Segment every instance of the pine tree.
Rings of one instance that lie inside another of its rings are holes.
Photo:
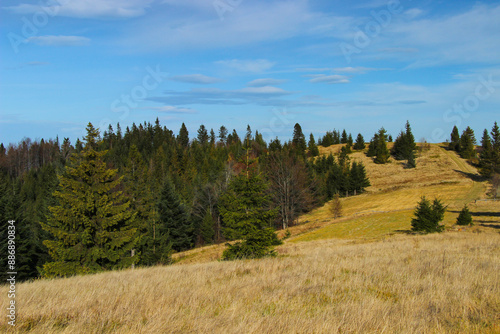
[[[416,145],[413,134],[412,134],[410,125],[408,120],[406,126],[406,132],[401,131],[396,140],[393,147],[391,152],[397,160],[408,160],[407,166],[412,168],[415,167],[415,159],[414,152],[416,149]]]
[[[344,129],[341,136],[340,143],[342,144],[346,144],[348,140],[347,133],[345,129]]]
[[[305,156],[306,145],[306,141],[300,125],[297,122],[294,127],[293,137],[292,142],[294,149],[300,157],[301,156]]]
[[[388,162],[390,155],[386,142],[386,130],[383,128],[381,128],[378,133],[378,138],[376,142],[375,143],[375,157],[374,162],[380,164],[384,164]]]
[[[120,186],[122,179],[116,177],[117,170],[107,168],[104,162],[105,151],[97,151],[99,132],[89,123],[87,127],[87,135],[85,139],[85,145],[80,154],[73,156],[70,166],[66,166],[64,174],[60,178],[59,190],[53,194],[59,200],[59,204],[49,208],[52,214],[46,223],[42,223],[42,227],[54,236],[55,240],[46,240],[44,243],[54,261],[44,264],[42,274],[47,277],[66,276],[83,273],[96,272],[107,269],[128,267],[137,260],[130,256],[130,251],[135,245],[136,229],[131,227],[131,223],[135,217],[129,209],[129,205],[121,191],[117,190]]]
[[[445,208],[441,202],[437,199],[434,200],[432,204],[423,196],[418,204],[416,209],[414,213],[415,217],[411,220],[412,230],[418,232],[430,233],[435,232],[440,232],[444,230],[444,226],[440,225],[439,222],[443,220],[444,216]]]
[[[351,189],[354,193],[354,195],[364,192],[365,188],[371,185],[366,173],[365,167],[362,162],[358,162],[354,161],[352,164],[351,169],[349,174],[350,178]]]
[[[212,244],[214,240],[215,235],[214,226],[214,222],[209,210],[206,210],[206,212],[202,222],[200,230],[200,234],[204,244]]]
[[[312,158],[319,155],[319,150],[315,142],[314,136],[311,132],[310,137],[308,144],[308,148],[309,154]]]
[[[458,217],[457,218],[457,225],[473,225],[472,216],[469,210],[467,205],[464,205],[463,209],[460,212]]]
[[[495,122],[491,132],[491,142],[492,146],[491,159],[491,171],[490,176],[493,174],[500,174],[500,131],[497,122]]]
[[[481,148],[480,159],[479,163],[481,174],[488,177],[492,174],[493,170],[493,161],[494,153],[493,148],[489,134],[485,128],[481,142]]]
[[[138,263],[148,265],[154,264],[154,254],[153,243],[154,231],[157,217],[156,216],[155,199],[153,196],[154,192],[149,182],[150,178],[145,164],[135,144],[132,144],[129,151],[129,157],[124,172],[124,182],[125,192],[130,200],[130,208],[136,215],[131,225],[137,229],[137,233],[138,241],[136,247],[136,254],[140,259]]]
[[[202,124],[198,130],[197,135],[198,142],[203,146],[204,146],[208,143],[209,137],[208,132],[205,126]]]
[[[219,205],[219,210],[223,219],[224,229],[224,235],[229,239],[243,239],[243,242],[238,242],[232,245],[228,244],[228,248],[224,251],[223,259],[228,260],[244,258],[257,258],[276,255],[271,246],[281,244],[271,226],[274,219],[277,213],[277,208],[270,208],[271,199],[267,191],[268,186],[264,181],[261,176],[252,171],[248,170],[249,166],[247,163],[246,170],[235,177],[231,182],[225,194],[221,197]]]
[[[358,133],[355,144],[354,144],[353,148],[356,150],[364,150],[365,148],[365,144],[363,136],[359,133]]]
[[[194,230],[192,225],[189,221],[185,206],[181,202],[179,196],[176,192],[171,181],[167,180],[164,185],[160,194],[157,210],[158,210],[158,224],[156,233],[157,233],[156,237],[158,240],[161,256],[166,257],[168,255],[164,253],[170,251],[168,246],[171,242],[171,248],[176,251],[183,251],[191,248],[194,241]]]
[[[475,137],[474,132],[470,127],[468,127],[464,130],[460,139],[460,154],[462,158],[467,159],[472,159],[476,157],[476,152],[475,147],[476,141]]]
[[[222,144],[226,144],[227,143],[227,139],[228,131],[226,127],[225,126],[221,126],[219,130],[219,140]]]
[[[187,148],[189,145],[189,133],[184,123],[182,123],[181,128],[179,132],[179,134],[177,138],[178,142],[183,148]]]
[[[460,135],[457,126],[454,126],[452,130],[452,132],[450,136],[451,137],[449,145],[449,149],[454,151],[459,152],[460,148]]]

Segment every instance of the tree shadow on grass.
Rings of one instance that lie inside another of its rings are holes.
[[[453,170],[467,177],[475,182],[482,182],[488,180],[487,178],[479,174],[470,173],[461,171],[456,169]]]

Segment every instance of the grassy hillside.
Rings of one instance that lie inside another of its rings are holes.
[[[486,183],[478,181],[477,172],[455,154],[433,144],[417,158],[417,169],[406,170],[400,162],[394,161],[386,165],[377,165],[360,153],[353,153],[352,159],[363,160],[372,183],[366,194],[343,199],[344,217],[334,220],[324,206],[300,218],[301,225],[290,228],[292,237],[278,248],[279,257],[271,259],[227,262],[217,262],[224,245],[200,248],[176,255],[177,263],[172,266],[139,269],[54,280],[42,280],[17,285],[18,325],[14,330],[6,324],[6,317],[0,317],[0,332],[35,333],[382,333],[500,333],[500,202],[476,201],[485,197]],[[441,198],[448,207],[445,219],[448,230],[440,234],[417,236],[407,234],[414,207],[422,195]],[[452,225],[464,203],[469,203],[476,226],[459,229]],[[8,298],[0,298],[0,308],[6,310]],[[322,149],[322,153],[338,150],[338,146]],[[0,295],[6,297],[8,289],[2,285]]]

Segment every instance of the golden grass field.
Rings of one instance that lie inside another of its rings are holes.
[[[453,153],[445,150],[433,144],[430,149],[417,158],[417,169],[405,170],[399,161],[377,166],[359,152],[352,155],[353,159],[363,160],[373,184],[364,195],[342,199],[344,217],[334,220],[329,213],[327,205],[301,217],[301,224],[290,228],[291,237],[277,248],[279,257],[266,259],[226,262],[217,261],[224,249],[223,245],[203,247],[175,255],[176,263],[171,266],[135,269],[62,279],[42,280],[17,285],[18,318],[16,328],[7,325],[5,316],[0,317],[0,332],[28,333],[500,333],[500,202],[484,201],[487,186],[486,182],[474,182],[477,171]],[[422,195],[441,198],[448,208],[445,218],[446,232],[432,235],[408,235],[414,207]],[[473,214],[475,227],[458,228],[454,224],[458,212],[467,202]],[[0,309],[5,310],[7,306],[7,287],[0,286]],[[339,147],[329,147],[321,152],[336,151]]]

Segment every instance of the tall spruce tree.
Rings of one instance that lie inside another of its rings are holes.
[[[129,157],[124,172],[124,180],[125,194],[129,197],[130,203],[130,209],[136,214],[131,224],[137,229],[137,233],[138,241],[136,247],[136,256],[140,256],[139,264],[150,265],[154,264],[154,254],[153,243],[154,231],[157,218],[156,211],[154,193],[149,180],[151,179],[145,164],[135,144],[132,144],[129,151]]]
[[[313,157],[318,156],[319,154],[319,150],[316,144],[315,139],[313,134],[311,132],[308,144],[308,151],[310,156]]]
[[[413,169],[416,165],[415,160],[415,155],[416,145],[413,134],[412,134],[410,125],[408,120],[406,126],[405,132],[401,131],[395,142],[391,152],[397,160],[407,160],[407,166]]]
[[[179,196],[176,192],[171,181],[167,180],[164,185],[161,191],[157,209],[159,219],[158,224],[157,235],[158,243],[162,253],[161,256],[166,257],[165,251],[169,251],[168,246],[171,242],[171,248],[176,251],[183,251],[192,247],[194,240],[194,228],[189,220],[185,206],[181,202]]]
[[[460,140],[460,154],[462,158],[467,159],[472,159],[476,157],[476,152],[475,147],[476,141],[475,137],[474,132],[470,127],[467,127],[463,132],[461,137]]]
[[[178,137],[177,138],[178,142],[183,148],[187,148],[189,145],[189,133],[184,123],[182,123],[179,133]]]
[[[481,174],[488,177],[493,173],[493,159],[494,155],[493,146],[487,129],[484,129],[483,136],[481,142],[481,146],[480,161],[479,163]]]
[[[387,140],[386,130],[382,127],[379,131],[375,141],[374,139],[375,145],[375,157],[374,162],[378,164],[384,164],[388,162],[390,155],[390,153],[388,149],[386,144]]]
[[[296,123],[294,127],[292,143],[292,145],[296,153],[300,156],[305,156],[305,151],[307,147],[305,137],[302,131],[302,129],[299,123]]]
[[[271,208],[271,199],[268,191],[268,186],[264,179],[253,170],[249,171],[249,163],[247,163],[244,171],[238,175],[231,181],[227,190],[220,199],[219,210],[223,220],[224,232],[225,237],[229,239],[243,239],[243,241],[232,244],[228,244],[228,248],[223,252],[223,260],[229,260],[245,258],[257,258],[276,255],[271,246],[280,244],[280,242],[271,226],[277,214],[277,208]]]
[[[131,257],[130,253],[136,242],[136,229],[131,227],[134,216],[122,192],[118,190],[123,179],[116,177],[117,170],[108,168],[103,160],[107,151],[97,152],[99,132],[90,122],[86,130],[85,145],[80,153],[72,156],[70,165],[66,167],[64,172],[60,177],[59,189],[53,194],[59,201],[58,205],[49,208],[52,214],[46,223],[42,223],[42,227],[54,236],[54,240],[48,240],[44,242],[48,249],[53,261],[44,264],[42,272],[45,277],[63,276],[100,271],[108,269],[128,267],[137,260]]]
[[[460,135],[457,126],[454,126],[451,133],[450,137],[449,149],[454,151],[459,152],[460,148]]]

